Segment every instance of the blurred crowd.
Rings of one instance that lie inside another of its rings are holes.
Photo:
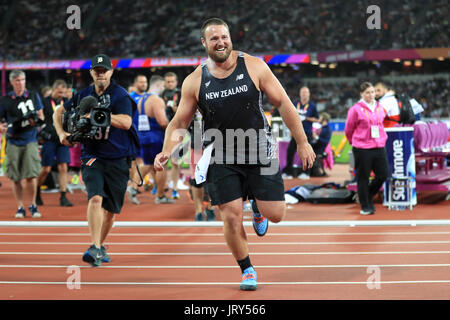
[[[300,81],[295,83],[291,80],[295,77],[290,78],[284,74],[278,76],[280,81],[287,90],[288,94],[292,100],[298,99],[299,90],[302,85],[306,85],[310,88],[311,96],[311,100],[315,102],[319,111],[325,111],[330,114],[332,119],[340,118],[341,119],[346,118],[348,109],[360,99],[359,89],[358,85],[361,81],[356,78],[349,82],[344,82],[332,81],[324,79],[320,81]],[[399,80],[389,83],[393,90],[399,93],[404,93],[418,101],[423,106],[424,111],[421,115],[422,117],[439,119],[450,118],[450,86],[450,78],[447,77],[437,78],[429,80],[425,78],[422,80],[416,78],[409,80]],[[266,109],[272,109],[266,100]],[[371,81],[375,84],[379,80],[375,78]]]
[[[229,24],[234,48],[254,54],[386,49],[397,48],[450,47],[449,6],[447,0],[400,0],[396,1],[380,0],[376,3],[380,7],[381,21],[380,30],[370,30],[365,26],[368,16],[367,7],[373,3],[367,0],[348,1],[302,0],[258,0],[250,1],[230,0],[225,2],[216,0],[186,0],[178,1],[156,0],[149,2],[142,0],[129,1],[84,0],[76,2],[81,10],[81,30],[69,30],[65,23],[70,14],[66,11],[73,1],[67,0],[49,0],[44,3],[27,0],[0,0],[0,14],[3,23],[0,32],[0,56],[5,60],[89,58],[100,52],[119,58],[129,58],[155,56],[175,56],[204,55],[204,49],[200,42],[200,24],[209,17],[218,16],[224,18]],[[321,110],[325,110],[334,118],[344,118],[348,108],[359,98],[357,84],[360,79],[352,73],[353,82],[334,82],[326,81],[303,83],[304,73],[284,67],[279,73],[275,72],[292,99],[297,98],[300,86],[305,83],[310,87],[312,98]],[[406,80],[394,83],[396,90],[407,93],[418,100],[425,108],[424,117],[449,117],[449,80],[445,77],[432,80],[424,80],[418,83]],[[389,74],[389,70],[380,69],[375,73],[380,76]],[[267,111],[271,108],[268,101],[264,101]],[[177,71],[181,81],[184,76],[182,71]],[[42,82],[37,81],[35,85],[40,89]]]
[[[76,2],[81,10],[81,30],[69,30],[65,24],[70,15],[66,11],[72,0],[49,0],[44,3],[27,0],[0,0],[3,26],[0,30],[0,55],[7,60],[85,58],[89,58],[101,51],[113,57],[180,56],[205,54],[199,40],[201,23],[209,17],[218,16],[229,22],[234,48],[251,53],[280,53],[386,49],[397,48],[450,47],[449,7],[447,0],[401,0],[395,1],[381,0],[376,3],[380,8],[380,30],[369,30],[365,25],[370,14],[366,11],[372,1],[285,0],[281,1],[265,0],[244,1],[192,0],[175,1],[159,0],[148,1],[138,0],[130,2],[124,0],[106,1],[85,0]]]

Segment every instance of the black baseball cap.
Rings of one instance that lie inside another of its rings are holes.
[[[112,68],[112,64],[111,60],[107,55],[103,54],[97,54],[91,61],[91,69],[95,68],[96,67],[102,67],[108,70],[111,70]]]

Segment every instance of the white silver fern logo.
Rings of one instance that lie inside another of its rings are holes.
[[[206,89],[208,87],[211,81],[209,81],[205,83]]]

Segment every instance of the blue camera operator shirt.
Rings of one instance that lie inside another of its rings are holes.
[[[97,158],[104,159],[117,159],[130,156],[133,157],[137,156],[136,141],[138,145],[138,139],[133,124],[129,130],[125,130],[110,126],[106,128],[102,128],[95,136],[93,140],[87,140],[82,143],[82,148],[81,159]],[[125,89],[112,80],[103,95],[110,95],[110,104],[108,108],[111,110],[111,114],[125,114],[131,117],[136,109],[136,104]],[[94,84],[77,93],[65,106],[66,111],[76,107],[73,102],[78,104],[85,96],[92,96],[96,98],[100,101],[98,96],[95,91]]]
[[[24,146],[32,142],[37,142],[37,125],[16,132],[10,124],[13,122],[18,120],[22,114],[22,116],[35,110],[37,112],[43,108],[42,102],[38,93],[25,90],[23,96],[18,96],[12,91],[10,92],[0,100],[0,119],[5,118],[8,124],[8,129],[6,133],[6,138],[9,143],[19,146]]]

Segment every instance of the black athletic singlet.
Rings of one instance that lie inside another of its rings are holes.
[[[203,137],[205,145],[214,142],[214,163],[241,164],[257,164],[268,165],[271,159],[276,158],[276,148],[277,144],[271,133],[271,129],[264,114],[262,106],[262,92],[257,89],[249,75],[245,64],[243,52],[238,52],[237,65],[233,73],[226,78],[220,79],[213,77],[207,68],[206,61],[202,65],[202,76],[199,94],[198,106],[203,118]]]

